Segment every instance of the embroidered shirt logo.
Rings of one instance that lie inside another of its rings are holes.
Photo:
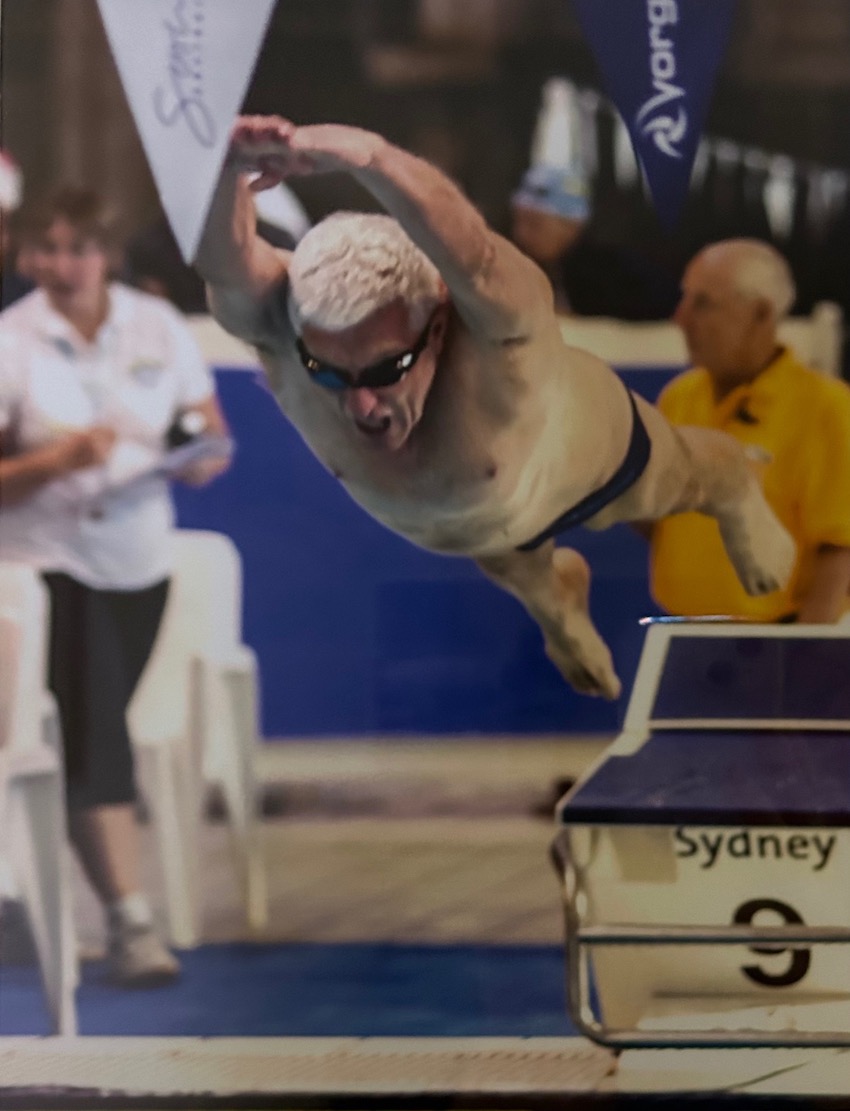
[[[148,387],[152,387],[156,385],[164,368],[164,364],[155,360],[147,359],[142,359],[136,361],[129,366],[129,373],[136,383],[142,386]]]

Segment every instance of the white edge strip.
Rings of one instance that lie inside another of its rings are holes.
[[[219,1038],[83,1038],[0,1038],[0,1098],[4,1089],[81,1090],[157,1096],[196,1092],[229,1095],[241,1093],[296,1092],[476,1092],[595,1091],[614,1066],[613,1054],[581,1038]]]
[[[688,362],[688,355],[680,330],[673,323],[631,323],[613,319],[564,317],[560,320],[564,342],[588,351],[616,366],[632,369],[683,368]],[[827,303],[815,306],[811,317],[792,317],[781,325],[780,336],[793,347],[801,359],[831,374],[840,375],[842,316],[839,307]],[[209,315],[196,315],[187,319],[209,365],[232,368],[255,368],[260,364],[252,347],[230,335]]]

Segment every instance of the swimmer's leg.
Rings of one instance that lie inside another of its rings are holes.
[[[715,430],[683,426],[676,428],[690,456],[694,481],[692,502],[676,509],[694,509],[716,518],[727,553],[745,590],[752,595],[766,594],[783,587],[791,576],[796,554],[794,541],[768,505],[759,483],[751,470],[741,445],[730,436]]]
[[[614,671],[610,652],[593,625],[588,609],[590,570],[584,558],[577,552],[568,548],[556,548],[552,540],[529,552],[510,552],[477,560],[478,565],[486,575],[517,598],[537,622],[544,634],[546,653],[568,682],[581,693],[602,695],[611,699],[618,697],[621,685]]]

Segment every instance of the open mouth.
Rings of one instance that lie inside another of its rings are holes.
[[[379,423],[375,424],[369,424],[359,421],[355,421],[356,426],[363,434],[373,438],[377,438],[383,435],[389,430],[391,423],[391,418],[387,416],[381,419]]]

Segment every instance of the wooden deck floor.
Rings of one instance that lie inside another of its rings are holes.
[[[554,824],[530,812],[547,798],[554,777],[573,775],[601,750],[599,743],[572,747],[561,742],[508,743],[495,738],[491,743],[279,745],[263,752],[264,773],[283,812],[263,823],[272,895],[268,940],[325,942],[372,941],[558,944],[562,939],[558,885],[547,856]],[[438,1106],[506,1108],[614,1107],[626,1092],[634,1107],[653,1108],[657,1097],[684,1107],[750,1107],[746,1094],[768,1096],[770,1108],[837,1107],[834,1098],[850,1090],[850,1052],[781,1050],[611,1053],[580,1039],[167,1039],[5,1039],[0,1051],[4,1106],[58,1108],[136,1106],[98,1095],[81,1104],[81,1088],[159,1093],[158,1108],[169,1107],[169,1094],[208,1092],[209,1104],[191,1095],[173,1100],[173,1107],[250,1106],[226,1094],[244,1092],[243,1077],[250,1077],[256,1106],[295,1107]],[[212,942],[247,938],[229,860],[225,826],[210,822],[203,833],[204,939]],[[103,945],[100,910],[77,874],[77,924],[84,947],[96,952]],[[161,906],[161,890],[150,828],[143,828],[146,881],[155,905]]]
[[[557,943],[562,938],[557,881],[547,857],[553,823],[530,812],[548,797],[555,776],[575,774],[600,747],[598,742],[464,742],[454,745],[332,743],[280,744],[263,753],[263,773],[284,814],[262,822],[271,896],[268,940],[328,942],[353,941]],[[223,823],[206,823],[202,841],[205,909],[203,935],[208,942],[247,938]],[[84,951],[97,951],[102,943],[102,915],[78,872],[75,885],[78,927]],[[161,885],[151,827],[142,827],[145,881],[155,907],[162,907]]]

